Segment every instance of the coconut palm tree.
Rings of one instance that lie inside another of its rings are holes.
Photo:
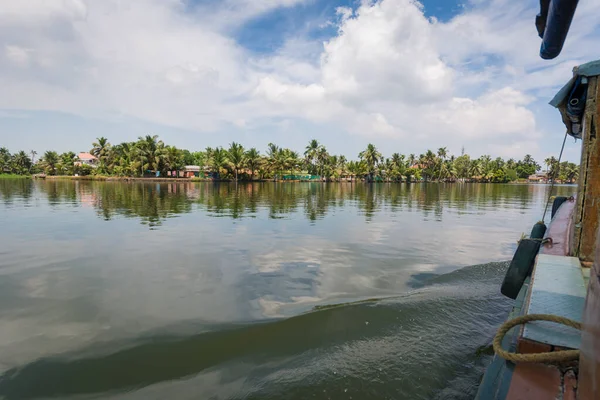
[[[286,148],[283,151],[282,158],[283,168],[294,174],[297,169],[301,164],[299,153]]]
[[[140,161],[141,165],[140,166],[141,173],[143,176],[144,171],[160,171],[164,159],[166,154],[165,144],[160,140],[158,140],[158,135],[151,136],[147,135],[144,137],[139,137],[136,144],[137,152],[136,156]]]
[[[30,171],[31,173],[31,168],[35,163],[35,157],[38,153],[34,150],[30,150],[31,160],[31,165],[29,173]]]
[[[182,151],[174,146],[166,146],[165,149],[163,159],[163,172],[170,171],[174,171],[176,172],[175,176],[179,176],[179,171],[184,165],[184,155]]]
[[[22,175],[27,173],[31,168],[31,160],[25,151],[20,151],[12,156],[13,171],[18,174]]]
[[[277,181],[277,174],[282,163],[281,160],[281,155],[280,148],[276,145],[269,142],[267,150],[267,164],[269,169],[273,174],[273,181]]]
[[[359,153],[359,158],[365,163],[369,176],[371,182],[373,181],[373,177],[375,172],[375,167],[383,158],[381,154],[376,148],[373,144],[369,143],[366,149]]]
[[[483,174],[483,170],[482,165],[480,160],[472,160],[471,163],[469,170],[469,176],[472,178],[480,176]]]
[[[108,139],[104,137],[97,138],[97,141],[92,144],[92,148],[89,153],[98,158],[99,162],[99,169],[105,172],[107,162],[107,158],[108,158],[111,145],[108,141]]]
[[[220,179],[221,172],[228,163],[227,155],[227,151],[220,147],[216,147],[218,148],[213,149],[211,153],[210,165],[212,169],[215,179]]]
[[[245,166],[246,160],[246,155],[243,146],[233,141],[227,151],[227,158],[230,165],[234,172],[235,181],[238,182],[238,171]]]
[[[408,160],[408,167],[411,167],[415,165],[416,161],[416,159],[415,154],[413,154],[411,153],[408,157],[407,162]]]
[[[320,146],[320,147],[317,154],[317,159],[318,173],[319,175],[323,175],[325,169],[328,164],[329,160],[329,154],[324,146]]]
[[[425,181],[434,176],[435,167],[437,163],[437,158],[435,153],[431,150],[427,150],[427,152],[420,156],[420,161],[422,168],[423,166],[423,171],[425,175]]]
[[[8,149],[4,147],[3,147],[1,148],[0,149],[0,173],[5,173],[11,172],[12,168],[11,164],[12,158],[12,157]]]
[[[62,174],[69,175],[74,175],[75,162],[77,161],[77,156],[74,152],[70,151],[61,154],[60,156],[59,167]]]
[[[439,161],[439,171],[438,180],[441,178],[442,170],[444,167],[444,162],[447,156],[447,148],[445,147],[441,147],[440,149],[439,147],[437,154]]]
[[[567,167],[565,172],[566,178],[570,183],[572,183],[576,180],[577,180],[579,176],[579,172],[580,168],[576,164],[570,163],[569,163]]]
[[[45,171],[48,175],[55,175],[56,173],[57,166],[59,162],[59,158],[58,154],[54,151],[46,151],[44,154],[43,159],[43,163]]]
[[[247,167],[250,169],[251,173],[251,180],[254,180],[255,171],[260,167],[262,160],[262,159],[259,152],[256,148],[251,148],[245,153],[246,163]]]
[[[307,163],[310,167],[310,174],[317,174],[317,161],[322,145],[316,139],[312,139],[306,147],[304,153],[305,159]]]

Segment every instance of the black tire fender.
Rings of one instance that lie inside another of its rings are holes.
[[[541,244],[541,240],[529,239],[522,239],[519,244],[508,269],[501,287],[501,293],[506,296],[512,299],[516,299],[521,289],[526,278],[530,275]]]
[[[558,210],[563,203],[568,200],[568,197],[561,196],[557,196],[554,200],[552,206],[551,214],[551,218],[554,218],[555,215]]]
[[[535,239],[541,239],[543,238],[547,228],[545,224],[542,222],[537,222],[532,229],[530,236],[530,238]]]

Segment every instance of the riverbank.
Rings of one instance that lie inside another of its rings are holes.
[[[0,179],[30,179],[33,177],[30,175],[26,175],[8,174],[0,174]]]
[[[179,182],[221,182],[225,183],[236,182],[232,180],[215,180],[211,178],[203,178],[195,177],[191,178],[183,177],[125,177],[96,175],[80,176],[67,176],[63,175],[38,177],[29,175],[1,174],[0,179],[36,179],[59,180],[84,181],[103,181],[126,182],[168,182],[172,183]],[[446,182],[432,181],[414,181],[410,182],[376,181],[371,183],[466,183],[473,184],[480,183],[503,184],[547,184],[544,182],[530,182],[526,180],[519,179],[514,181],[505,183],[493,182],[461,181]],[[304,182],[329,183],[369,183],[362,180],[342,180],[338,181],[312,180],[279,180],[275,181],[272,179],[256,179],[252,181],[240,180],[239,183],[264,182],[287,182],[291,183]],[[556,182],[562,184],[572,184],[570,183]]]

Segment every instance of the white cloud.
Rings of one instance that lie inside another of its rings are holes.
[[[22,66],[26,66],[29,62],[29,52],[31,51],[23,47],[6,45],[5,48],[5,52],[7,59],[15,64]]]
[[[260,124],[303,119],[323,128],[310,134],[316,137],[326,136],[331,129],[376,138],[415,138],[457,149],[468,139],[472,153],[493,152],[494,144],[515,156],[523,155],[518,145],[526,135],[530,138],[542,135],[531,107],[540,93],[546,94],[567,80],[572,65],[586,60],[597,34],[597,23],[586,16],[600,7],[588,4],[575,16],[589,22],[585,27],[575,23],[569,40],[578,39],[578,45],[565,46],[565,56],[546,64],[538,58],[539,41],[533,24],[536,2],[518,3],[502,0],[481,2],[446,23],[424,17],[420,4],[407,0],[363,1],[355,10],[345,7],[336,9],[338,34],[324,43],[295,36],[274,54],[258,55],[249,52],[234,41],[231,30],[248,20],[273,9],[299,5],[305,0],[229,0],[215,4],[194,6],[181,0],[92,1],[88,0],[36,1],[4,0],[0,15],[0,82],[5,95],[0,98],[0,109],[51,110],[105,118],[128,117],[188,130],[219,133],[231,126],[260,128]],[[411,151],[421,151],[431,144],[414,141],[402,141]]]

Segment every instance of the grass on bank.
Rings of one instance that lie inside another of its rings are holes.
[[[30,179],[32,178],[31,175],[27,175],[9,174],[0,174],[0,179]]]

